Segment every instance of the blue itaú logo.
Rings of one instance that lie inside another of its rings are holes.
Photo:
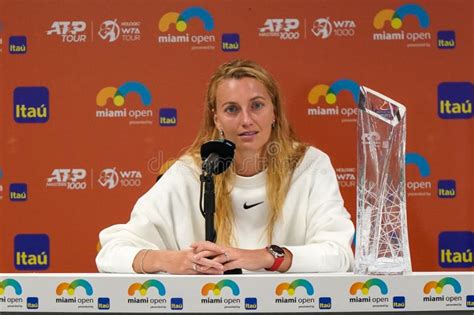
[[[439,31],[437,34],[437,45],[439,49],[453,49],[457,46],[456,45],[455,31]]]
[[[48,121],[49,117],[49,90],[45,87],[18,87],[14,89],[13,98],[13,114],[15,122],[20,123],[44,123]]]
[[[439,256],[438,254],[439,264],[442,268],[470,268],[474,266],[473,256],[474,248],[474,233],[470,231],[444,231],[439,234]]]
[[[226,52],[235,52],[240,50],[240,35],[236,33],[224,33],[222,36],[222,50]]]
[[[177,124],[177,112],[176,108],[161,108],[159,112],[159,122],[160,126],[176,126]]]
[[[27,184],[25,183],[11,183],[10,185],[10,189],[9,193],[10,197],[10,201],[26,201],[28,198],[27,188]]]
[[[11,36],[9,39],[9,53],[12,54],[25,54],[27,51],[27,40],[26,36]]]
[[[438,116],[442,119],[470,119],[473,115],[472,105],[474,93],[474,85],[470,82],[443,82],[438,85]]]
[[[49,268],[50,246],[49,236],[46,234],[16,234],[14,241],[14,265],[17,270],[46,270]]]
[[[456,181],[454,180],[439,180],[438,183],[438,197],[441,198],[455,198],[456,196]]]

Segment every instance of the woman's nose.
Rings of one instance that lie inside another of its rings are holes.
[[[243,110],[242,113],[242,124],[245,126],[252,125],[253,123],[253,119],[250,112],[247,110]]]

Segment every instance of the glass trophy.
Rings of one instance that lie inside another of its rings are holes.
[[[405,151],[406,137],[406,108],[401,104],[381,94],[361,85],[358,107],[357,122],[358,145],[357,154],[357,218],[355,268],[355,274],[402,274],[411,272],[411,264],[408,239],[406,208]]]

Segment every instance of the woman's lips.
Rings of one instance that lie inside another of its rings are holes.
[[[249,137],[257,134],[259,132],[255,131],[245,131],[247,132],[243,132],[239,134],[239,136],[244,137]]]

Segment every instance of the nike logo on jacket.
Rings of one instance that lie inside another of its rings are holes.
[[[243,208],[247,210],[263,203],[263,202],[264,201],[253,204],[247,205],[247,202],[244,203]]]

